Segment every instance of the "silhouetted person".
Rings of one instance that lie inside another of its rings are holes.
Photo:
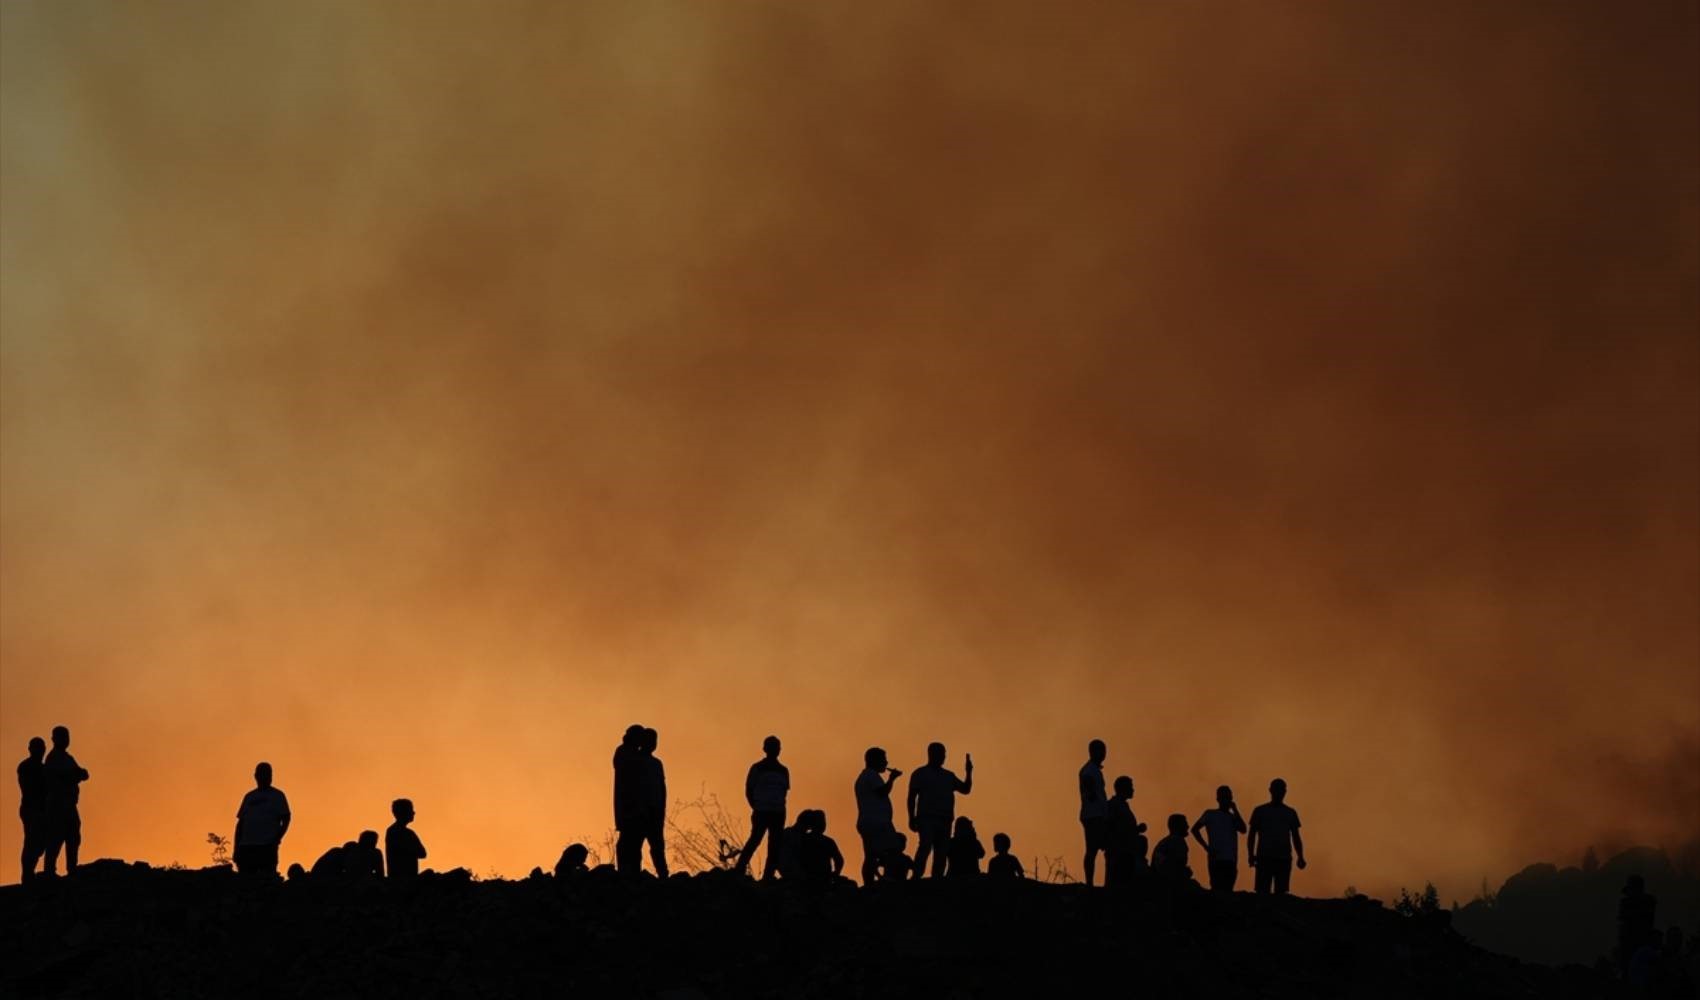
[[[911,775],[906,802],[910,829],[917,833],[918,840],[915,862],[916,876],[925,872],[928,856],[932,855],[932,877],[941,877],[948,868],[947,846],[950,839],[957,793],[967,794],[971,792],[973,767],[971,755],[966,755],[965,778],[960,779],[951,771],[945,768],[946,748],[943,743],[933,742],[928,745],[928,763],[919,768]]]
[[[69,753],[70,733],[65,726],[57,726],[51,731],[52,749],[43,760],[44,792],[46,831],[44,872],[51,876],[57,874],[57,860],[62,849],[65,855],[67,875],[77,868],[80,844],[79,784],[89,778],[89,772],[82,768]]]
[[[1167,821],[1168,833],[1152,851],[1151,867],[1154,874],[1172,882],[1183,882],[1191,880],[1192,872],[1188,863],[1188,827],[1186,815],[1177,813],[1170,816]]]
[[[427,856],[425,847],[415,831],[409,827],[415,816],[414,804],[407,798],[399,798],[392,803],[393,823],[387,828],[385,836],[385,858],[389,879],[413,879],[419,874],[419,862]]]
[[[1285,781],[1277,777],[1269,786],[1271,801],[1255,808],[1250,818],[1248,829],[1248,855],[1250,864],[1255,868],[1255,891],[1260,894],[1266,894],[1273,890],[1277,895],[1289,892],[1290,879],[1295,856],[1300,871],[1306,867],[1298,813],[1284,802],[1287,788]]]
[[[1146,829],[1145,824],[1139,823],[1131,809],[1130,801],[1134,793],[1133,780],[1128,776],[1119,776],[1114,783],[1114,795],[1107,801],[1104,850],[1106,862],[1105,887],[1122,888],[1131,886],[1138,878],[1145,865],[1146,842],[1143,835]]]
[[[341,846],[334,846],[323,853],[315,862],[309,872],[316,877],[332,877],[341,878],[349,874],[349,862],[358,848],[357,842],[350,841]]]
[[[1085,835],[1084,877],[1086,886],[1093,885],[1098,855],[1105,845],[1105,823],[1108,798],[1102,766],[1108,753],[1103,740],[1094,739],[1088,745],[1088,760],[1079,771],[1079,790],[1081,805],[1079,816]]]
[[[239,807],[234,838],[235,848],[234,862],[239,873],[250,877],[276,878],[278,869],[278,849],[290,823],[291,817],[286,795],[272,785],[273,773],[270,763],[262,762],[256,766],[254,774],[256,786],[245,795]]]
[[[1233,893],[1237,879],[1238,835],[1247,832],[1247,825],[1240,815],[1229,786],[1224,785],[1217,788],[1217,807],[1204,812],[1192,827],[1192,835],[1204,850],[1207,861],[1210,888],[1217,893]],[[1200,837],[1200,830],[1204,831],[1205,836]]]
[[[800,813],[795,827],[794,868],[798,877],[808,884],[823,885],[837,878],[844,867],[844,859],[835,841],[825,833],[827,823],[824,811],[810,808]]]
[[[1656,897],[1646,892],[1643,877],[1637,873],[1626,878],[1618,908],[1618,959],[1621,972],[1627,976],[1630,961],[1652,931],[1654,926],[1657,902]]]
[[[1011,838],[1005,833],[994,834],[993,841],[994,855],[987,863],[987,876],[995,878],[1024,878],[1026,874],[1020,860],[1011,854]]]
[[[910,879],[915,871],[913,860],[907,852],[908,840],[907,835],[894,829],[892,833],[891,847],[882,854],[878,860],[877,879],[888,881],[902,881]]]
[[[559,879],[574,878],[588,872],[588,849],[583,843],[573,843],[564,849],[554,869],[554,876]]]
[[[348,850],[345,859],[345,867],[349,875],[360,878],[382,878],[384,874],[384,862],[383,855],[378,846],[379,836],[375,830],[366,830],[361,832],[354,846]]]
[[[948,845],[949,859],[946,871],[951,877],[971,878],[981,875],[980,863],[985,854],[985,849],[970,818],[961,816],[955,820],[953,833]]]
[[[858,811],[856,828],[862,842],[863,851],[862,878],[864,884],[872,884],[886,868],[881,856],[890,851],[902,852],[906,839],[894,828],[891,798],[892,787],[903,771],[889,767],[886,751],[878,747],[870,747],[864,754],[865,767],[856,780],[854,788]]]
[[[22,823],[21,882],[29,882],[35,875],[35,869],[45,853],[48,835],[45,764],[46,742],[39,737],[32,737],[28,743],[28,757],[19,763],[16,770],[20,796],[19,816]]]
[[[614,818],[618,836],[615,847],[615,858],[618,872],[635,877],[642,869],[642,849],[648,822],[648,802],[645,791],[646,781],[643,747],[644,726],[633,724],[627,728],[613,756],[614,780]]]
[[[842,873],[846,862],[835,839],[827,835],[827,817],[824,810],[812,810],[812,821],[809,829],[814,839],[810,847],[811,855],[805,864],[814,864],[818,870],[830,880],[842,878]]]
[[[644,728],[642,738],[643,783],[646,806],[646,817],[643,826],[643,837],[648,846],[652,865],[658,878],[667,878],[669,873],[665,852],[664,837],[667,796],[663,763],[654,755],[658,745],[658,732],[652,728]]]
[[[772,877],[778,867],[779,846],[774,842],[785,829],[787,796],[790,782],[788,769],[778,760],[782,742],[775,736],[768,736],[763,743],[764,757],[750,767],[746,780],[746,799],[752,810],[750,835],[737,861],[736,870],[741,873],[746,872],[755,852],[765,837],[770,837],[763,875],[764,879]]]

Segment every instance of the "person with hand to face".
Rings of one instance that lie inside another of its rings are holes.
[[[854,791],[858,812],[856,828],[862,842],[864,855],[862,877],[864,885],[872,884],[880,875],[891,855],[902,853],[905,841],[894,826],[891,793],[896,780],[904,774],[901,770],[889,767],[886,751],[879,747],[869,747],[864,754],[865,767],[854,783]]]

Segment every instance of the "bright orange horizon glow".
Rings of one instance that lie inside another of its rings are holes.
[[[869,744],[911,771],[935,738],[976,759],[976,790],[959,807],[980,829],[1081,872],[1074,775],[1093,736],[1110,743],[1109,775],[1132,774],[1142,821],[1198,814],[1226,781],[1247,810],[1286,777],[1313,862],[1294,889],[1318,897],[1434,881],[1459,899],[1529,863],[1639,842],[1676,846],[1700,825],[1700,119],[1695,5],[1249,3],[1044,5],[115,3],[24,2],[0,9],[0,750],[67,724],[84,767],[84,855],[203,865],[263,758],[294,806],[284,865],[387,824],[390,799],[412,797],[431,866],[519,876],[611,827],[611,752],[629,722],[655,726],[675,798],[715,791],[734,813],[764,735],[782,736],[797,809],[818,805],[856,866],[852,783]],[[0,787],[0,880],[17,880],[17,790]]]

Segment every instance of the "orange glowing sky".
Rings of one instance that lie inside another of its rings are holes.
[[[1696,4],[1241,2],[1147,4],[7,2],[0,20],[0,746],[20,760],[28,738],[67,723],[84,766],[84,855],[203,863],[263,757],[296,809],[285,864],[385,823],[390,798],[411,795],[433,864],[519,875],[610,826],[610,752],[628,722],[656,726],[674,792],[734,800],[767,732],[785,738],[796,807],[822,806],[856,864],[850,784],[870,743],[909,770],[934,738],[978,764],[966,815],[1080,871],[1073,777],[1091,736],[1110,742],[1109,771],[1134,775],[1141,819],[1202,810],[1225,780],[1248,808],[1276,773],[1289,780],[1314,864],[1294,886],[1316,896],[1435,880],[1452,896],[1536,860],[1573,860],[1587,844],[1672,843],[1700,828],[1700,133]],[[0,879],[16,880],[16,786],[0,795]]]

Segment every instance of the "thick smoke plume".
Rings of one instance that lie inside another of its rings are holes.
[[[850,783],[870,743],[912,768],[930,738],[975,755],[979,782],[963,810],[1025,854],[1078,855],[1073,776],[1091,736],[1110,741],[1110,770],[1135,776],[1142,819],[1203,809],[1224,780],[1251,806],[1277,772],[1291,783],[1315,859],[1302,891],[1438,880],[1459,890],[1601,838],[1663,841],[1700,827],[1700,401],[1700,138],[1694,3],[660,4],[9,3],[0,8],[0,330],[0,747],[69,723],[86,767],[87,852],[197,861],[205,831],[226,829],[255,759],[271,759],[300,819],[284,851],[305,858],[383,821],[390,797],[411,795],[434,860],[518,874],[608,824],[608,755],[626,723],[655,725],[676,790],[736,792],[766,733],[784,736],[801,807],[816,804],[851,838]]]

